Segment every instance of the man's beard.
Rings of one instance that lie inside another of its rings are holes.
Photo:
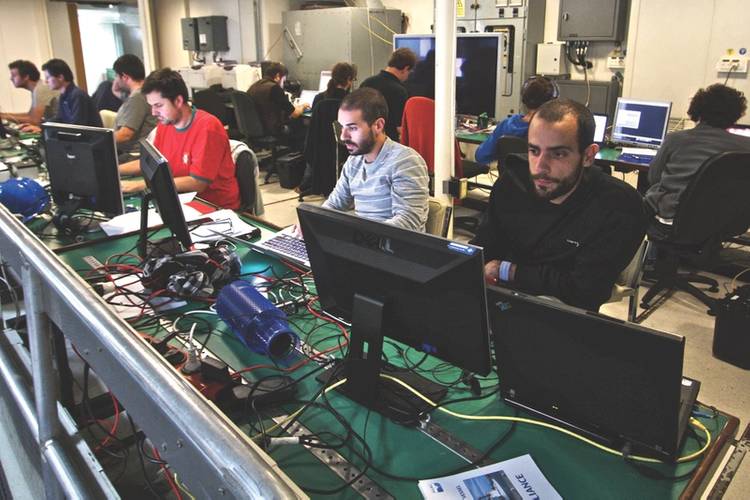
[[[358,144],[351,141],[344,141],[344,145],[351,145],[356,147],[355,151],[350,151],[349,155],[355,156],[360,155],[365,155],[371,152],[375,145],[375,135],[374,131],[370,130],[368,137]]]
[[[538,198],[548,201],[556,199],[567,194],[575,188],[580,179],[583,174],[584,168],[583,164],[579,164],[576,170],[566,177],[562,178],[555,178],[545,174],[538,174],[532,177],[532,181],[539,179],[552,181],[556,183],[549,188],[540,188],[534,183],[534,192]]]

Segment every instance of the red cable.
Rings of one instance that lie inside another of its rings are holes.
[[[120,417],[120,412],[119,405],[117,400],[114,396],[110,390],[109,394],[112,400],[115,412],[115,416],[114,421],[110,430],[108,434],[99,444],[94,450],[95,453],[99,451],[107,445],[114,437],[119,425]]]

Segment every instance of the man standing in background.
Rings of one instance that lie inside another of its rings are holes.
[[[388,107],[388,117],[385,127],[385,134],[397,143],[400,139],[400,126],[402,119],[403,111],[408,95],[404,82],[408,79],[410,73],[416,65],[417,59],[416,54],[408,48],[399,48],[392,53],[386,68],[376,75],[370,77],[362,82],[361,87],[368,87],[379,91],[385,99]]]

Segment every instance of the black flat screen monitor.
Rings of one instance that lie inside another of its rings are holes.
[[[191,248],[192,242],[169,164],[166,159],[153,144],[146,139],[141,140],[140,168],[157,210],[161,216],[162,220],[182,246],[184,251]]]
[[[478,115],[484,112],[493,117],[501,116],[501,110],[498,109],[501,77],[500,55],[502,48],[502,39],[499,33],[478,33],[464,34],[458,33],[456,43],[456,114]],[[394,35],[394,49],[405,47],[414,51],[418,58],[418,64],[432,64],[431,70],[434,82],[435,39],[434,35],[410,35]]]
[[[551,301],[496,287],[488,287],[489,316],[493,337],[502,397],[509,403],[533,413],[553,420],[619,450],[627,443],[631,443],[631,452],[670,458],[677,452],[699,386],[698,382],[682,378],[685,337],[662,332]]]
[[[390,389],[382,390],[380,348],[385,336],[469,371],[484,375],[491,371],[491,365],[483,267],[483,253],[481,248],[310,205],[302,205],[297,208],[320,303],[324,310],[351,321],[352,329],[349,356],[343,365],[348,379],[346,386],[360,384],[364,394],[345,393],[371,408],[382,411],[376,403],[388,398]],[[363,360],[363,342],[368,344],[367,359]]]
[[[113,131],[109,129],[49,122],[42,124],[46,161],[52,196],[60,211],[64,211],[71,215],[77,210],[81,208],[102,212],[108,216],[124,214],[124,207],[120,184],[116,146]]]
[[[648,101],[625,98],[618,98],[614,120],[611,132],[612,141],[619,143],[654,148],[660,147],[666,135],[671,111],[671,102]]]

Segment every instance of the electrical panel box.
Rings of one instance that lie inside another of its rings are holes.
[[[609,81],[589,81],[590,89],[584,80],[556,80],[559,90],[560,97],[568,98],[586,105],[588,97],[588,107],[592,113],[599,114],[606,114],[611,121],[614,115],[617,99],[620,94],[620,81],[614,78]]]
[[[560,75],[565,74],[565,61],[564,44],[560,42],[554,42],[550,43],[543,43],[537,44],[537,49],[536,70],[537,74],[548,76]]]
[[[627,0],[598,0],[594,2],[587,0],[560,0],[560,7],[558,23],[558,40],[565,41],[621,41],[625,37],[626,31],[627,8],[628,4]]]
[[[329,9],[291,10],[282,12],[282,40],[284,47],[283,61],[289,71],[290,77],[300,81],[303,89],[318,89],[321,71],[331,69],[338,61],[349,61],[358,68],[358,78],[360,82],[366,78],[377,73],[386,66],[393,49],[390,44],[394,33],[401,33],[401,10],[356,7],[342,7]]]
[[[181,21],[182,41],[183,49],[189,51],[198,51],[198,25],[197,18],[182,18]]]
[[[227,28],[227,16],[206,16],[197,18],[198,24],[198,51],[225,51],[229,50]]]

